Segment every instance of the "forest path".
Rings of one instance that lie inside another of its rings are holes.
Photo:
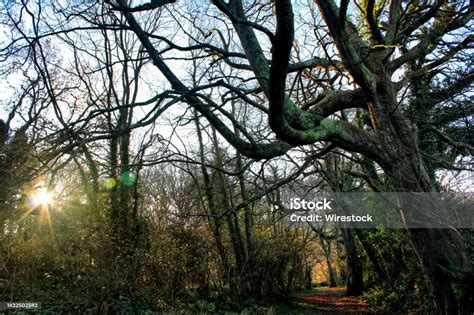
[[[319,288],[314,291],[315,292],[298,294],[294,297],[297,303],[306,308],[317,311],[317,314],[349,314],[353,315],[364,314],[374,314],[374,312],[370,310],[368,304],[359,297],[349,296],[345,296],[346,288],[344,287],[336,287],[334,288]]]

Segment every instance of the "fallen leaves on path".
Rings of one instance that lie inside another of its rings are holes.
[[[323,313],[327,312],[331,314],[349,314],[353,315],[360,314],[372,314],[368,305],[368,304],[359,297],[349,296],[345,296],[346,287],[337,287],[335,288],[322,288],[310,293],[299,294],[295,296],[296,301],[311,306],[311,308],[322,312]]]

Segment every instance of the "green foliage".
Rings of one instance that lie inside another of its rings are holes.
[[[394,314],[406,314],[408,310],[412,309],[418,301],[420,294],[417,287],[414,283],[417,275],[404,275],[393,282],[389,284],[383,282],[376,286],[368,290],[368,292],[364,294],[364,298],[374,307],[381,310],[390,312]]]
[[[423,310],[424,297],[428,294],[419,269],[419,263],[413,251],[407,232],[402,230],[392,230],[378,229],[368,231],[366,236],[379,255],[379,259],[386,274],[383,277],[377,276],[372,272],[368,272],[374,276],[369,283],[369,290],[364,294],[364,298],[368,301],[370,305],[378,309],[396,314],[405,314],[411,309]]]

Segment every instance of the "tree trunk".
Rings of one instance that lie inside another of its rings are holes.
[[[361,229],[354,229],[355,232],[357,237],[361,243],[369,260],[372,264],[378,276],[382,279],[390,279],[390,276],[382,266],[379,261],[378,255],[377,254],[374,248],[371,243],[367,239],[365,233],[365,231]]]
[[[251,207],[252,206],[248,205],[244,207],[244,219],[245,231],[246,251],[249,269],[253,267],[253,263],[254,257],[252,237],[253,220],[253,216]],[[248,199],[246,186],[245,181],[243,163],[242,155],[237,150],[236,155],[236,168],[235,170],[238,175],[238,178],[241,196],[241,200],[244,201]],[[235,100],[231,102],[232,107],[232,111],[231,113],[233,117],[236,117],[236,107]],[[240,136],[240,132],[238,128],[234,125],[234,131],[237,136]],[[242,123],[245,125],[245,122]]]
[[[337,285],[337,276],[335,270],[332,265],[332,257],[330,240],[326,242],[320,235],[320,238],[321,246],[323,250],[326,261],[327,266],[328,268],[329,282],[329,286],[332,287],[336,287]]]
[[[254,251],[253,253],[252,230],[253,223],[252,212],[251,207],[248,205],[244,207],[244,220],[245,230],[246,250],[248,259],[249,267],[252,268],[253,261],[253,257]],[[238,177],[242,201],[248,200],[247,193],[243,171],[243,165],[241,155],[237,152],[236,161],[236,172],[240,172],[239,173]]]
[[[209,174],[205,166],[206,161],[205,160],[204,144],[200,127],[199,118],[197,113],[194,109],[194,116],[196,128],[199,144],[199,151],[201,166],[201,171],[203,176],[205,189],[205,193],[208,204],[208,210],[210,215],[208,218],[210,229],[211,230],[222,265],[225,277],[229,283],[229,274],[230,268],[226,250],[224,245],[222,241],[221,226],[220,222],[215,218],[218,214],[214,197],[214,193],[212,185]]]
[[[453,234],[452,230],[442,229],[411,229],[410,234],[418,257],[421,263],[423,272],[426,279],[439,314],[458,314],[458,304],[453,287],[453,281],[455,280],[449,272],[451,271],[464,270],[463,263],[454,245],[459,242]]]
[[[234,254],[239,275],[243,272],[245,255],[244,250],[244,243],[237,214],[238,213],[232,212],[225,216],[227,221],[230,239],[234,250]],[[218,145],[216,130],[212,127],[212,140],[214,148],[215,158],[215,166],[219,169],[217,172],[217,185],[220,191],[223,209],[229,209],[231,205],[230,197],[227,191],[227,184],[223,174],[220,170],[224,168],[222,152]]]
[[[469,273],[472,268],[469,263],[466,255],[467,251],[460,237],[456,231],[448,229],[408,229],[415,251],[420,262],[424,277],[430,292],[432,303],[436,308],[437,314],[456,314],[460,312],[453,286],[455,280],[451,272],[462,272]],[[384,163],[380,163],[395,190],[399,192],[433,192],[430,178],[425,170],[421,159],[421,155],[417,148],[416,139],[404,121],[395,119],[394,124],[396,131],[392,133],[389,138],[391,142],[391,152],[387,152],[389,156]],[[402,200],[402,210],[407,226],[408,226],[420,219],[408,211]],[[419,215],[426,215],[422,211]],[[425,209],[430,212],[433,209]]]
[[[346,251],[347,263],[347,288],[346,295],[353,296],[357,296],[362,294],[364,288],[363,277],[363,271],[362,264],[358,256],[358,255],[354,238],[350,229],[341,229],[342,234]]]

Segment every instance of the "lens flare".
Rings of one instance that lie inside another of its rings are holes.
[[[38,188],[34,193],[31,198],[31,202],[33,206],[41,206],[46,207],[52,205],[54,202],[54,197],[53,193],[44,188]]]

